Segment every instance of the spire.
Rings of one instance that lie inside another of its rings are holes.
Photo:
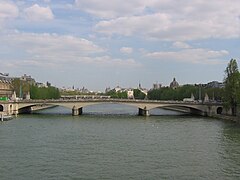
[[[140,81],[139,82],[139,87],[137,88],[142,89]]]

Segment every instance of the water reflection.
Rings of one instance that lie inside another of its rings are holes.
[[[231,123],[226,123],[224,127],[223,132],[221,144],[222,148],[223,146],[224,151],[220,153],[222,160],[222,164],[223,172],[230,178],[240,178],[240,126],[239,124]]]

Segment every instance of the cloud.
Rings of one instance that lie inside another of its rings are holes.
[[[0,26],[6,19],[13,18],[14,18],[18,17],[19,13],[18,7],[14,4],[9,2],[1,2],[0,0]]]
[[[173,43],[173,47],[181,49],[187,49],[192,47],[186,43],[178,41],[177,41]]]
[[[100,21],[95,27],[96,31],[103,33],[108,35],[119,34],[127,36],[130,36],[136,33],[144,35],[151,34],[161,30],[166,31],[168,28],[170,22],[169,17],[165,14],[158,13],[158,14],[139,16],[125,17],[121,17],[113,20],[105,21]]]
[[[97,32],[111,36],[115,34],[126,36],[134,36],[167,41],[182,41],[203,39],[212,38],[233,38],[240,37],[240,14],[238,8],[240,5],[240,1],[219,0],[205,1],[189,1],[185,0],[179,1],[170,0],[148,1],[139,0],[139,3],[134,2],[139,9],[138,13],[127,11],[129,9],[123,5],[120,5],[118,1],[111,1],[113,4],[121,6],[117,8],[113,8],[115,14],[119,16],[103,20],[96,24],[95,29]],[[87,8],[92,8],[88,11],[99,8],[93,5],[93,4]],[[122,12],[121,14],[120,7],[125,9],[128,13]],[[104,2],[100,3],[104,5]],[[104,7],[108,9],[108,6]]]
[[[216,51],[204,49],[198,48],[200,49],[184,49],[176,52],[174,51],[156,52],[146,53],[145,56],[149,58],[156,59],[163,61],[167,61],[184,62],[189,63],[208,64],[216,64],[223,63],[220,61],[224,60],[221,58],[223,58],[229,54],[228,51],[224,50]]]
[[[120,53],[121,52],[125,54],[131,54],[133,52],[133,48],[127,47],[123,47],[120,49]]]
[[[31,21],[37,21],[50,20],[54,19],[54,16],[52,11],[50,7],[42,7],[37,4],[34,4],[34,5],[30,7],[25,9],[24,12],[24,14],[25,18]]]
[[[96,57],[82,57],[74,61],[77,62],[83,62],[87,64],[94,64],[99,66],[110,67],[121,67],[128,68],[137,67],[141,67],[141,64],[136,62],[134,59],[129,59],[113,58],[109,56],[100,56]]]
[[[26,54],[26,55],[30,55],[31,57],[35,56],[39,56],[51,59],[52,58],[57,58],[61,59],[61,57],[66,56],[80,56],[103,52],[105,51],[104,49],[96,45],[92,42],[88,40],[68,35],[62,35],[45,33],[41,34],[33,33],[14,33],[6,36],[2,36],[1,39],[2,39],[1,44],[5,43],[10,49],[16,49],[20,50]]]
[[[96,16],[100,18],[104,18],[106,19],[113,18],[130,15],[134,14],[138,14],[142,12],[144,10],[145,6],[145,2],[141,0],[121,1],[123,0],[112,0],[110,1],[104,0],[100,2],[96,0],[75,0],[76,7],[94,16]]]
[[[4,35],[0,36],[1,39],[0,46],[5,48],[4,51],[0,51],[0,56],[4,56],[8,65],[15,64],[19,64],[28,66],[51,67],[69,67],[80,63],[106,66],[122,66],[126,67],[139,66],[139,64],[132,59],[123,59],[111,58],[110,56],[102,55],[107,52],[105,49],[100,47],[89,40],[68,35],[69,36],[64,35],[52,34],[47,33],[43,34],[29,33],[12,33],[14,34]]]

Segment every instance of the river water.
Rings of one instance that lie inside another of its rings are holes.
[[[71,116],[70,110],[58,107],[30,115],[21,115],[10,121],[0,123],[0,180],[16,179],[18,180],[53,179],[138,179],[214,179],[240,179],[240,126],[234,123],[213,119],[186,115],[164,110],[155,110],[150,113],[154,116],[146,117],[137,116],[137,109],[129,107],[117,105],[105,105],[103,106],[95,106],[86,108],[83,115],[78,117]]]

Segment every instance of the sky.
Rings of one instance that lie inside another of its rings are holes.
[[[7,73],[14,77],[18,77],[24,74],[31,75],[36,81],[44,83],[48,81],[58,87],[84,87],[90,90],[97,90],[104,91],[106,87],[113,88],[117,86],[126,87],[137,87],[140,82],[143,87],[150,89],[154,83],[160,83],[165,86],[169,85],[174,76],[180,85],[186,84],[205,83],[212,81],[223,81],[225,68],[232,58],[240,62],[240,0],[130,0],[126,1],[116,0],[0,0],[0,72]]]

